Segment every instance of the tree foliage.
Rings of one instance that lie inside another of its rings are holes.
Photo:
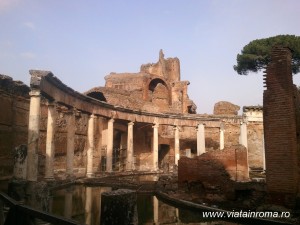
[[[249,71],[253,72],[257,72],[262,69],[265,68],[270,61],[270,55],[272,47],[276,45],[280,45],[285,47],[289,47],[292,51],[292,70],[293,74],[300,73],[300,37],[293,35],[277,35],[279,36],[269,37],[269,38],[253,40],[242,49],[241,54],[237,54],[237,65],[232,66],[236,72],[241,75],[247,75]]]

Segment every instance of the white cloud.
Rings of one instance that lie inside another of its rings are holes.
[[[27,21],[29,22],[24,22],[22,23],[24,27],[28,28],[32,30],[36,30],[34,29],[36,28],[34,23],[32,22],[31,22]]]
[[[35,59],[36,58],[36,54],[32,52],[24,52],[19,54],[21,58],[22,57],[24,59]]]

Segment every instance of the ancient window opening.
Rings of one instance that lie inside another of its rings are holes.
[[[96,99],[102,101],[107,102],[106,98],[105,97],[102,92],[92,92],[86,95],[88,95],[88,96]]]
[[[160,83],[166,87],[167,89],[167,87],[166,83],[162,80],[158,78],[155,79],[154,79],[150,82],[149,86],[149,90],[153,92],[154,92],[155,89],[159,83]]]
[[[170,145],[165,144],[161,144],[159,145],[158,156],[158,160],[159,168],[164,170],[168,171],[170,162],[169,163],[169,159]]]

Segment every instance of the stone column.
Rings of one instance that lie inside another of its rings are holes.
[[[33,89],[29,94],[30,94],[30,107],[29,114],[28,135],[28,142],[27,163],[27,180],[30,181],[37,181],[38,169],[38,157],[37,152],[38,154],[39,140],[40,118],[40,101],[41,97],[40,95],[40,91],[38,90]]]
[[[248,148],[247,139],[247,124],[244,122],[242,122],[240,126],[240,132],[239,143],[247,148]]]
[[[224,148],[224,130],[225,132],[224,128],[224,124],[221,124],[220,127],[220,150],[223,150]]]
[[[178,161],[180,157],[180,148],[179,133],[179,127],[177,126],[174,127],[175,139],[174,137],[175,141],[174,145],[175,155],[175,165],[178,166]]]
[[[128,124],[128,128],[127,143],[127,158],[126,169],[127,171],[131,171],[133,167],[133,127],[134,123],[133,122],[129,122]]]
[[[107,139],[107,157],[106,168],[107,172],[112,172],[112,165],[113,149],[113,134],[114,130],[113,126],[114,122],[114,119],[110,119],[108,122]]]
[[[198,156],[206,152],[205,147],[205,131],[204,124],[199,124],[197,128],[197,156]]]
[[[48,102],[48,111],[47,128],[46,147],[46,153],[45,172],[45,179],[49,179],[50,180],[54,179],[53,172],[54,172],[53,165],[55,150],[55,142],[54,138],[55,130],[55,122],[56,118],[55,105],[54,106],[53,102]]]
[[[158,130],[159,124],[157,123],[156,122],[153,126],[153,170],[156,171],[158,170]]]
[[[75,112],[72,108],[67,114],[67,124],[68,128],[67,135],[67,145],[66,164],[66,174],[68,177],[72,177],[73,175],[73,165],[74,155],[75,137],[75,132],[76,128],[75,119]]]
[[[92,114],[89,119],[88,123],[87,140],[88,138],[87,158],[87,169],[86,176],[88,177],[92,177],[94,176],[93,169],[93,161],[94,143],[94,122],[95,116]]]

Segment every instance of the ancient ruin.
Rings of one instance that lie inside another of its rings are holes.
[[[269,200],[274,203],[283,204],[290,207],[295,206],[296,197],[299,192],[299,145],[300,141],[299,136],[300,127],[299,123],[300,113],[299,107],[300,103],[300,96],[297,87],[293,84],[291,64],[291,51],[287,48],[276,46],[273,50],[271,56],[271,61],[267,68],[265,76],[265,89],[263,98],[264,112],[263,121],[264,119],[266,162],[266,177]]]
[[[85,174],[89,178],[100,172],[123,171],[173,171],[181,156],[193,157],[208,151],[227,148],[234,145],[241,144],[248,148],[249,167],[263,169],[263,144],[262,121],[247,114],[254,109],[247,108],[247,112],[242,116],[237,115],[238,107],[230,103],[222,104],[218,103],[215,108],[215,115],[196,114],[196,106],[189,98],[187,93],[188,81],[181,81],[179,58],[173,58],[165,59],[162,51],[160,51],[158,63],[142,65],[139,73],[111,74],[105,77],[106,81],[105,87],[95,87],[81,95],[64,84],[49,71],[31,70],[30,92],[26,85],[15,82],[9,77],[1,76],[1,99],[6,106],[0,117],[3,132],[0,136],[4,144],[1,153],[3,158],[11,159],[5,161],[8,169],[4,166],[0,175],[4,177],[12,174],[13,161],[9,154],[10,150],[16,146],[27,143],[28,147],[27,160],[27,180],[37,180],[39,176],[52,180],[56,175],[63,174],[67,177],[73,177],[77,174]]]
[[[265,194],[268,193],[268,202],[294,208],[299,190],[299,135],[300,101],[298,89],[293,85],[290,65],[291,57],[289,49],[276,46],[272,53],[272,61],[267,68],[266,87],[264,94],[264,106],[244,106],[242,115],[239,115],[240,106],[224,101],[216,102],[213,115],[196,113],[196,106],[188,96],[188,81],[181,81],[179,58],[165,58],[161,49],[158,62],[142,65],[138,73],[111,73],[105,77],[105,87],[95,87],[83,93],[79,93],[63,83],[49,71],[30,70],[30,87],[5,75],[0,75],[0,99],[3,107],[0,111],[0,161],[1,165],[0,180],[12,179],[29,184],[26,188],[31,191],[32,197],[27,193],[28,199],[35,199],[34,190],[47,194],[38,208],[49,207],[45,203],[49,197],[47,186],[58,181],[66,182],[79,180],[84,183],[111,182],[110,176],[118,176],[119,183],[112,183],[111,187],[151,190],[166,198],[177,197],[189,199],[201,204],[216,203],[227,209],[236,206],[253,209],[265,201]],[[92,189],[86,187],[85,210],[91,212],[92,202]],[[159,222],[159,206],[157,198],[153,196],[153,222]],[[146,176],[156,175],[150,182],[139,186],[139,181],[134,180],[136,174]],[[122,208],[132,208],[129,220],[136,221],[136,205],[125,201]],[[67,204],[72,206],[72,192],[65,196]],[[108,202],[115,201],[114,195],[119,191],[107,194]],[[134,192],[130,192],[129,199],[136,201]],[[67,209],[64,216],[69,218],[71,214]],[[260,174],[259,178],[253,179],[253,173]],[[106,208],[102,210],[107,212],[114,207]],[[266,185],[263,177],[266,171]],[[87,220],[91,221],[90,214]]]

